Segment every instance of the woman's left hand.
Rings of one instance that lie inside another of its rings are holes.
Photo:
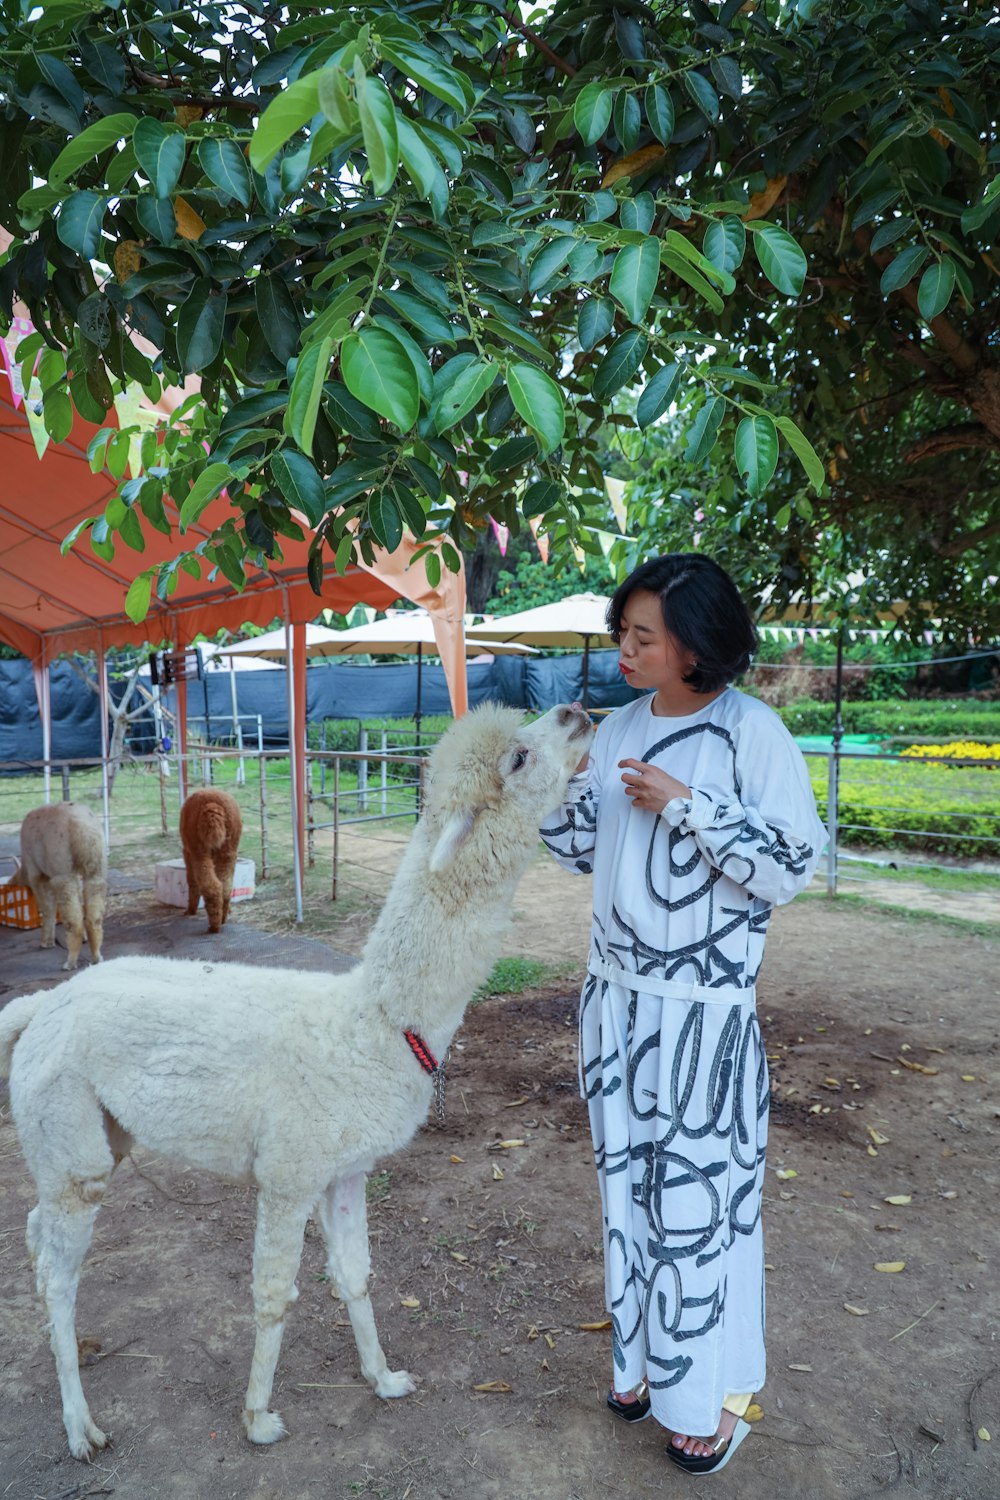
[[[669,802],[677,797],[690,798],[691,789],[663,770],[644,762],[632,759],[627,759],[617,763],[624,773],[622,779],[626,794],[635,806],[659,814]]]

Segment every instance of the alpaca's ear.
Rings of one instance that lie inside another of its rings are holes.
[[[446,823],[437,841],[429,863],[429,868],[432,873],[439,873],[448,867],[453,861],[461,848],[471,835],[479,808],[469,812],[453,814]]]

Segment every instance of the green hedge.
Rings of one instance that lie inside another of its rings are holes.
[[[841,707],[844,733],[870,735],[893,739],[916,738],[976,739],[992,742],[1000,739],[1000,702],[976,699],[940,700],[897,700],[878,701],[845,701]],[[795,735],[828,735],[834,732],[834,704],[805,699],[776,710],[789,730]]]
[[[915,762],[883,761],[860,758],[842,761],[839,790],[839,823],[861,827],[841,826],[840,841],[846,845],[997,859],[1000,855],[1000,782],[992,770]],[[827,759],[809,756],[807,762],[821,817],[826,818]]]

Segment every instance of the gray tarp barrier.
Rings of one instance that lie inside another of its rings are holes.
[[[307,720],[412,718],[416,702],[416,662],[361,666],[337,660],[310,666],[307,671]],[[468,672],[470,706],[489,700],[536,711],[580,698],[582,690],[582,654],[557,657],[501,656],[479,667],[471,660]],[[65,661],[52,666],[53,757],[80,758],[100,756],[99,702]],[[0,661],[0,762],[42,758],[41,727],[30,664],[24,659]],[[282,747],[288,743],[286,674],[284,668],[234,673],[245,742],[256,743],[256,717],[260,715],[265,748]],[[208,667],[205,679],[188,683],[188,715],[199,733],[204,732],[206,701],[212,739],[228,740],[232,733],[232,688],[228,669]],[[610,707],[630,701],[636,695],[619,676],[617,651],[598,651],[589,656],[589,706]],[[422,670],[421,709],[424,716],[447,715],[451,711],[443,668],[425,663]],[[148,715],[133,724],[128,743],[136,754],[149,753],[153,748],[152,716]],[[166,693],[165,704],[172,709],[172,693]]]

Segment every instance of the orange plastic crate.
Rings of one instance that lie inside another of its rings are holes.
[[[0,925],[25,930],[37,929],[43,924],[34,894],[29,886],[10,881],[0,882]]]

